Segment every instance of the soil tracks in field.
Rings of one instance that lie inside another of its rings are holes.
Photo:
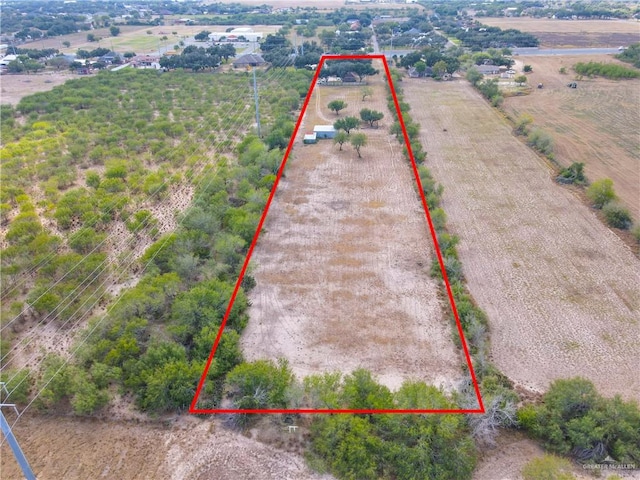
[[[14,430],[36,476],[40,479],[136,479],[181,480],[185,479],[252,480],[333,480],[333,476],[314,473],[307,466],[299,453],[270,446],[237,432],[226,430],[219,421],[198,419],[192,416],[179,416],[169,423],[142,423],[45,416],[25,416],[20,419]],[[24,478],[6,442],[2,445],[0,470],[4,479]],[[301,441],[280,428],[276,433],[285,442]]]
[[[442,82],[407,80],[404,84],[406,98],[411,104],[414,118],[421,124],[422,140],[428,155],[427,164],[445,188],[443,205],[448,215],[450,230],[461,237],[459,252],[471,294],[489,316],[493,359],[500,370],[519,385],[538,391],[544,390],[553,379],[582,376],[592,380],[603,394],[640,399],[640,379],[637,374],[640,351],[640,262],[615,234],[605,227],[588,208],[567,189],[556,184],[544,162],[511,134],[510,128],[466,81]]]
[[[390,115],[386,108],[382,77],[372,80],[376,93],[363,103],[357,87],[316,87],[301,132],[312,130],[314,123],[328,123],[337,117],[325,107],[330,100],[341,98],[350,105],[340,116],[355,115],[365,107],[385,112],[385,118],[378,129],[365,128],[369,143],[363,150],[361,160],[351,146],[345,144],[342,151],[329,140],[321,140],[318,144],[302,146],[300,135],[279,186],[252,259],[257,286],[251,293],[250,321],[242,336],[242,348],[248,360],[287,358],[298,377],[329,371],[350,372],[359,367],[368,369],[385,385],[396,389],[406,379],[422,380],[448,388],[461,373],[462,357],[453,343],[451,330],[444,316],[436,282],[429,277],[432,243],[409,164],[402,157],[401,148],[388,133]]]

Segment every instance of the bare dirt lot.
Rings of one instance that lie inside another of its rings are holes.
[[[627,46],[632,43],[640,41],[640,23],[634,20],[573,20],[539,19],[526,17],[518,18],[505,17],[501,18],[482,17],[478,19],[481,23],[506,29],[512,28],[533,34],[538,38],[542,48],[586,48]]]
[[[24,74],[16,75],[5,74],[0,76],[0,103],[15,105],[24,97],[38,92],[47,91],[66,82],[67,80],[80,77],[69,72],[44,72],[44,73],[25,75]]]
[[[526,464],[532,460],[543,456],[545,452],[539,445],[519,432],[511,430],[506,430],[501,432],[497,438],[496,447],[486,449],[481,452],[479,461],[473,476],[473,480],[523,480],[522,471]],[[627,479],[640,479],[640,470],[612,470],[598,477],[593,475],[580,465],[572,464],[572,472],[576,480],[592,480],[596,478],[606,479],[611,477]]]
[[[316,87],[298,140],[269,212],[252,260],[257,287],[251,292],[250,321],[242,336],[242,347],[248,360],[287,358],[298,376],[327,371],[349,372],[360,367],[370,370],[388,387],[397,388],[406,379],[422,380],[448,388],[461,374],[462,356],[453,343],[451,329],[444,317],[436,282],[429,277],[432,243],[409,164],[401,158],[401,148],[388,132],[390,114],[386,109],[383,79],[379,76],[371,81],[375,89],[374,97],[362,102],[358,87]],[[302,145],[302,134],[319,122],[330,125],[338,117],[325,106],[329,101],[340,98],[350,105],[340,116],[355,115],[365,107],[386,113],[379,129],[364,128],[369,143],[362,151],[362,160],[347,143],[340,152],[331,140],[321,140],[315,145]]]
[[[303,458],[290,447],[301,440],[302,428],[294,435],[281,428],[272,428],[271,442],[277,439],[282,447],[277,448],[224,428],[217,418],[200,419],[192,416],[182,416],[165,423],[151,423],[119,422],[62,417],[31,416],[20,419],[14,430],[23,450],[39,480],[133,479],[256,480],[332,480],[332,476],[313,473],[306,466]],[[1,451],[1,477],[6,480],[23,478],[8,445],[4,441]]]
[[[421,124],[421,138],[428,153],[427,164],[445,188],[443,204],[448,215],[450,230],[461,237],[459,252],[470,291],[489,319],[493,360],[499,369],[518,385],[536,391],[544,391],[554,379],[581,375],[591,380],[604,395],[619,394],[628,399],[640,399],[640,379],[637,374],[640,351],[640,262],[618,237],[601,223],[592,211],[567,189],[555,183],[546,164],[524,144],[512,135],[510,126],[466,81],[440,82],[405,79],[406,100],[410,102],[414,119]]]
[[[576,161],[585,163],[585,173],[591,181],[607,177],[614,181],[614,187],[621,200],[631,211],[635,219],[640,219],[640,143],[638,135],[640,128],[640,79],[614,81],[601,78],[578,80],[578,89],[567,88],[567,83],[575,80],[575,72],[571,69],[576,62],[593,61],[610,63],[618,61],[605,54],[586,58],[582,56],[521,56],[517,61],[532,65],[533,72],[527,76],[531,85],[544,84],[544,89],[533,89],[530,95],[505,98],[504,109],[515,118],[524,113],[530,114],[534,120],[534,125],[541,128],[553,137],[555,142],[554,153],[558,162],[565,167]],[[558,73],[563,66],[567,74]]]

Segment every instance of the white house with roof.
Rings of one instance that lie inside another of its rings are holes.
[[[222,40],[231,41],[239,41],[243,36],[246,41],[252,42],[256,42],[263,38],[264,34],[261,32],[254,32],[252,28],[248,27],[239,27],[235,28],[228,32],[215,32],[208,35],[209,39],[214,42],[218,42]]]

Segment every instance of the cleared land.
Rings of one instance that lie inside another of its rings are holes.
[[[520,387],[543,392],[554,379],[581,375],[591,380],[604,395],[619,394],[628,399],[640,399],[640,379],[637,374],[640,351],[640,262],[615,234],[605,227],[587,207],[567,189],[554,182],[545,163],[513,135],[509,126],[466,81],[443,82],[404,80],[406,99],[412,104],[412,117],[422,125],[422,140],[429,155],[427,161],[436,179],[445,185],[443,205],[448,214],[450,230],[461,237],[459,252],[470,291],[490,320],[492,357],[498,368]]]
[[[390,122],[381,75],[371,80],[376,94],[362,103],[358,87],[316,87],[297,143],[271,207],[252,260],[257,287],[251,292],[250,321],[242,336],[243,351],[249,360],[287,358],[295,373],[300,376],[327,371],[349,372],[360,367],[371,370],[383,384],[395,389],[406,379],[422,380],[448,388],[461,373],[462,357],[452,341],[451,329],[444,317],[437,284],[429,276],[432,243],[425,217],[414,188],[415,182],[409,164],[402,159],[401,148],[388,133]],[[326,108],[327,102],[341,98],[350,105],[340,116],[355,115],[364,107],[386,112],[379,129],[365,128],[370,144],[362,149],[363,158],[359,159],[351,146],[345,145],[342,152],[329,139],[310,146],[302,146],[302,133],[318,123],[333,123],[337,117]]]
[[[39,92],[48,91],[70,79],[76,78],[80,78],[79,76],[67,71],[59,72],[47,72],[30,75],[12,75],[6,74],[0,76],[0,103],[15,105],[24,97]]]
[[[640,41],[640,23],[633,20],[574,20],[538,19],[525,17],[519,18],[504,17],[500,18],[480,17],[476,19],[485,24],[506,29],[512,28],[533,34],[539,39],[542,48],[560,48],[617,47],[621,45],[627,46],[632,43]]]
[[[261,436],[253,438],[224,429],[218,420],[202,420],[192,416],[182,416],[164,423],[147,423],[121,422],[63,417],[34,416],[21,418],[14,431],[38,479],[44,479],[162,479],[181,480],[185,479],[254,480],[332,480],[333,476],[314,473],[308,469],[296,446],[303,441],[303,428],[290,435],[284,428],[261,425]],[[1,452],[2,479],[24,479],[8,445],[4,441]]]
[[[621,200],[631,211],[635,219],[640,220],[640,143],[638,133],[640,129],[640,79],[612,81],[602,78],[578,80],[578,89],[567,88],[566,84],[576,78],[571,66],[580,61],[619,62],[607,55],[586,58],[579,56],[521,56],[518,61],[532,65],[534,72],[528,75],[530,85],[545,84],[543,89],[533,89],[530,95],[506,98],[503,107],[515,118],[524,113],[530,114],[534,119],[534,126],[540,127],[555,139],[554,151],[557,161],[565,167],[574,162],[584,162],[587,177],[592,181],[602,178],[611,178],[614,182],[614,187]],[[568,74],[558,73],[563,66]]]

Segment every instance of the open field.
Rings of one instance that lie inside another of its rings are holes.
[[[532,460],[543,456],[545,452],[541,446],[521,433],[513,430],[503,430],[497,438],[496,447],[484,449],[481,453],[479,461],[473,476],[473,480],[523,480],[522,471],[526,464]],[[614,474],[623,479],[640,479],[640,470],[620,470],[612,471],[608,474],[603,475],[599,478],[607,479]],[[581,466],[574,463],[571,470],[575,480],[594,480],[595,476]]]
[[[37,477],[42,480],[51,479],[83,480],[88,479],[181,479],[205,480],[214,478],[220,480],[332,480],[332,476],[313,473],[306,466],[303,458],[295,452],[297,444],[303,441],[302,427],[296,434],[289,434],[285,429],[263,425],[257,439],[224,429],[219,419],[200,419],[186,414],[163,423],[140,423],[64,417],[31,416],[21,418],[14,431]],[[4,442],[2,448],[1,477],[6,480],[23,478],[8,445]],[[264,438],[268,430],[270,438]]]
[[[414,119],[422,125],[421,137],[429,156],[427,161],[436,179],[444,184],[443,208],[447,211],[450,231],[460,236],[459,252],[470,292],[489,317],[492,357],[498,368],[519,386],[535,391],[544,391],[554,379],[581,375],[591,380],[603,395],[619,394],[628,399],[640,399],[640,379],[636,373],[640,351],[640,262],[618,237],[601,223],[592,211],[568,190],[554,182],[544,161],[511,134],[511,128],[466,81],[442,82],[405,79],[404,88]]]
[[[36,74],[25,74],[13,75],[7,74],[0,76],[0,103],[15,105],[24,97],[39,92],[48,91],[70,79],[79,78],[79,76],[67,71],[53,72],[53,70]]]
[[[243,351],[249,360],[287,357],[294,372],[300,376],[327,371],[349,372],[357,368],[367,368],[391,389],[408,379],[421,380],[448,388],[460,376],[463,357],[453,343],[451,330],[444,316],[436,282],[429,277],[432,243],[425,217],[414,188],[415,181],[409,165],[402,158],[401,148],[387,130],[391,122],[386,106],[382,77],[378,76],[371,81],[376,93],[363,103],[357,87],[316,87],[296,145],[267,217],[264,232],[260,238],[252,259],[257,286],[251,293],[250,321],[242,336]],[[302,146],[302,133],[318,123],[333,123],[337,117],[326,108],[327,103],[340,97],[350,105],[341,115],[356,115],[365,106],[386,113],[379,129],[364,129],[369,139],[361,160],[347,143],[341,152],[329,139],[310,146]]]
[[[486,25],[495,26],[505,29],[513,28],[533,34],[539,39],[541,48],[561,48],[616,47],[622,45],[626,46],[632,43],[640,41],[640,23],[633,20],[573,20],[539,19],[527,17],[516,18],[508,17],[497,18],[489,17],[480,17],[476,19]]]
[[[152,26],[122,26],[120,34],[116,37],[112,37],[108,29],[100,29],[79,33],[49,38],[24,44],[22,48],[56,48],[65,53],[74,53],[79,49],[92,50],[99,47],[113,49],[120,53],[132,51],[138,54],[157,54],[160,48],[163,52],[167,47],[170,51],[180,40],[191,37],[204,30],[215,32],[222,32],[235,26],[196,26],[176,25]],[[274,33],[279,30],[281,26],[271,25],[256,25],[251,27],[256,31],[266,33]],[[87,33],[92,33],[101,40],[95,42],[87,42]],[[69,41],[71,45],[68,49],[61,44],[65,41]],[[166,36],[168,40],[161,40]]]
[[[321,1],[317,0],[246,0],[239,2],[235,0],[224,0],[219,3],[239,3],[258,6],[265,5],[270,5],[276,8],[296,7],[305,8],[310,8],[314,7],[319,11],[331,10],[330,11],[342,8],[359,9],[368,9],[375,8],[394,9],[410,7],[421,7],[416,4],[408,5],[404,2],[394,3],[370,3],[362,4],[357,1],[337,0],[325,0]],[[203,3],[217,3],[219,2],[213,0],[209,0]]]
[[[532,65],[534,71],[528,75],[530,85],[544,84],[544,89],[533,89],[530,95],[505,98],[504,109],[515,118],[524,113],[530,114],[534,119],[534,127],[540,127],[554,138],[556,160],[565,167],[574,162],[584,162],[587,177],[592,181],[607,177],[613,179],[615,189],[621,200],[631,211],[635,219],[640,220],[640,144],[638,134],[640,130],[640,79],[614,81],[602,78],[578,80],[578,89],[570,89],[565,85],[576,78],[571,66],[580,61],[618,62],[608,55],[593,56],[586,60],[580,56],[521,56],[518,61]],[[560,67],[565,67],[567,74],[559,74]]]

